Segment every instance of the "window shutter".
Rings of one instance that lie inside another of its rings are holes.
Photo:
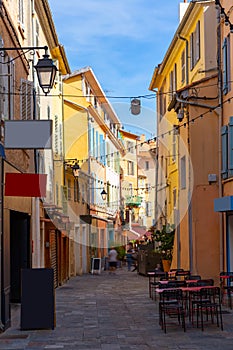
[[[226,94],[227,92],[228,83],[227,82],[227,39],[225,38],[223,43],[222,52],[222,67],[223,83],[223,93]]]
[[[58,134],[58,117],[59,116],[55,115],[54,122],[55,135],[54,136],[54,147],[55,155],[58,155],[59,154],[59,150],[58,143],[59,142],[58,137],[59,137]]]
[[[68,197],[68,191],[67,186],[61,186],[61,193],[62,201],[63,213],[66,214],[67,214],[68,210],[68,205],[67,201]]]
[[[91,156],[92,154],[95,158],[95,131],[93,127],[92,130],[92,145]]]
[[[98,160],[99,154],[99,133],[100,132],[96,131],[95,146],[95,156]]]
[[[228,139],[228,172],[229,170],[228,174],[229,176],[233,176],[233,117],[230,117],[229,123],[229,127],[228,134],[229,134]]]
[[[103,165],[107,164],[106,163],[105,156],[105,144],[103,135],[100,134],[100,160]]]
[[[193,55],[194,57],[193,46],[193,32],[190,37],[190,70],[192,70],[194,66],[194,59]]]
[[[21,119],[24,120],[29,120],[33,119],[33,84],[31,81],[25,80],[21,80]]]
[[[197,22],[196,31],[196,54],[195,61],[197,62],[200,58],[200,21]]]
[[[15,78],[15,63],[14,61],[10,61],[8,69],[9,69],[9,98],[10,102],[9,109],[9,119],[13,119],[14,117],[14,108],[15,84],[14,86]]]
[[[227,37],[227,54],[226,52],[227,58],[226,57],[227,64],[227,91],[228,93],[231,89],[231,55],[230,34]]]
[[[221,170],[222,178],[225,179],[226,179],[228,175],[228,129],[227,125],[226,125],[221,128],[222,150],[222,172]]]
[[[186,187],[186,158],[184,155],[181,159],[181,167],[180,165],[181,171],[181,176],[180,181],[181,181],[180,185],[181,189],[185,189]]]

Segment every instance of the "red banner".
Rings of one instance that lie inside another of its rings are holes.
[[[33,197],[46,197],[46,185],[47,175],[45,174],[38,174],[18,173],[6,173],[5,178],[5,196],[10,196]]]

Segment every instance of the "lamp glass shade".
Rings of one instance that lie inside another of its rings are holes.
[[[107,197],[107,193],[104,188],[101,193],[102,199],[105,200],[106,200]]]
[[[56,66],[53,63],[52,59],[49,59],[49,55],[45,54],[42,59],[39,59],[37,65],[33,66],[36,70],[39,84],[46,96],[49,93],[53,86],[57,70]]]

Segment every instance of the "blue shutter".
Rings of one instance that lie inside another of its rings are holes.
[[[95,156],[95,131],[93,127],[92,130],[92,141],[91,146],[92,144],[92,149],[91,156],[92,154],[94,158]]]
[[[103,140],[103,163],[105,167],[106,165],[106,142],[104,138]]]
[[[228,174],[229,176],[233,176],[233,117],[230,117],[229,123],[228,138],[228,172],[229,170]]]
[[[95,156],[98,160],[99,152],[99,134],[97,130],[96,132],[95,147],[96,151],[95,152]]]
[[[225,179],[228,177],[228,129],[227,125],[225,125],[221,128],[221,132],[222,148],[222,171],[221,169],[222,178]]]

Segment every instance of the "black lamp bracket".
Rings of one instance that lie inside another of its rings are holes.
[[[6,51],[26,51],[31,52],[32,55],[34,55],[37,50],[45,50],[45,55],[48,55],[48,46],[30,46],[28,47],[0,47],[0,56],[2,56],[3,57]]]

